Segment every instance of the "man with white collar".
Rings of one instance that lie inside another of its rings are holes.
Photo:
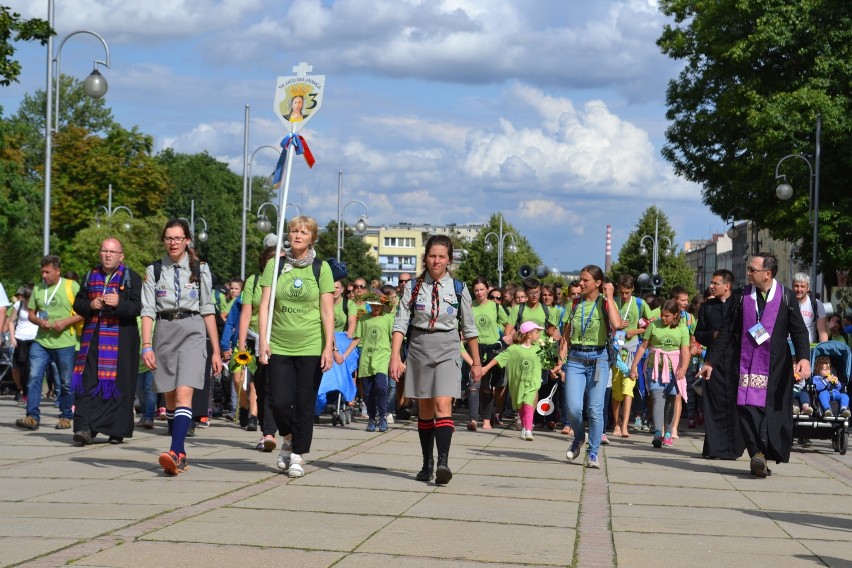
[[[810,285],[810,277],[804,273],[796,273],[793,277],[793,282],[792,286],[805,324],[808,330],[810,344],[820,343],[828,340],[827,318],[823,303],[812,296],[809,289]]]
[[[750,285],[745,287],[742,300],[722,327],[700,373],[706,380],[710,380],[715,366],[728,364],[718,378],[738,381],[737,394],[737,410],[742,435],[750,458],[751,473],[757,477],[765,477],[771,473],[767,465],[767,459],[773,459],[777,463],[788,462],[793,436],[792,409],[792,388],[794,371],[799,376],[810,376],[809,349],[807,331],[795,295],[775,280],[778,267],[777,257],[770,253],[760,253],[748,261],[747,272]],[[787,340],[788,335],[792,341],[797,360],[794,366]]]

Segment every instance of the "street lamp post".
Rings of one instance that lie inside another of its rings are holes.
[[[245,281],[246,261],[247,235],[247,214],[251,204],[252,195],[251,188],[251,171],[254,158],[258,151],[265,149],[271,149],[275,151],[280,155],[281,149],[274,146],[268,145],[263,145],[257,148],[249,155],[248,152],[248,128],[249,112],[250,108],[246,104],[245,117],[244,160],[243,193],[242,222],[241,249],[241,278]]]
[[[504,233],[503,228],[503,217],[500,213],[499,233],[490,232],[485,235],[485,252],[489,253],[493,251],[493,247],[488,238],[495,237],[497,245],[497,255],[498,287],[502,287],[502,276],[504,269],[504,257],[505,239],[511,237],[511,242],[508,248],[509,252],[513,254],[517,253],[518,249],[516,236],[510,232]]]
[[[189,224],[190,230],[190,236],[193,248],[195,245],[196,223],[197,221],[201,222],[204,226],[202,230],[198,232],[198,242],[206,242],[208,238],[208,226],[205,220],[200,217],[196,219],[195,214],[195,202],[193,198],[191,201],[191,215],[189,220],[183,217],[179,218],[185,221]]]
[[[343,216],[346,208],[355,203],[360,204],[364,209],[364,213],[355,224],[356,233],[363,234],[366,230],[367,226],[366,222],[370,213],[365,203],[359,200],[350,201],[346,205],[342,205],[342,171],[338,171],[338,196],[337,233],[337,250],[336,259],[340,263],[342,253],[344,237],[344,225]]]
[[[119,205],[120,206],[112,207],[112,194],[113,196],[112,184],[109,184],[108,189],[108,202],[106,206],[100,206],[97,211],[95,217],[97,226],[100,226],[100,219],[99,215],[101,211],[103,211],[109,224],[111,225],[111,219],[116,212],[123,210],[133,219],[133,215],[131,211],[128,207]],[[126,231],[130,231],[131,227],[130,222],[125,222],[122,228]]]
[[[660,238],[664,239],[668,243],[663,255],[668,256],[673,248],[670,240],[667,236],[659,237],[659,219],[655,217],[655,232],[653,238],[649,235],[644,235],[640,240],[640,254],[646,256],[648,251],[644,244],[646,239],[651,241],[653,250],[652,259],[652,271],[653,275],[651,281],[655,295],[658,289],[662,286],[663,280],[658,271],[659,249],[659,244]]]
[[[98,100],[106,94],[108,87],[107,82],[98,69],[98,64],[110,68],[110,59],[109,48],[103,37],[94,32],[85,30],[77,30],[67,35],[60,43],[55,57],[53,53],[53,36],[48,37],[47,43],[46,100],[45,121],[45,142],[44,203],[43,254],[47,255],[50,251],[51,176],[52,162],[52,137],[59,127],[59,106],[61,86],[60,59],[62,49],[66,41],[76,34],[87,34],[96,37],[102,44],[106,53],[105,61],[95,60],[93,72],[84,80],[84,89],[87,95]],[[54,0],[48,0],[48,23],[51,29],[55,29],[54,22]],[[55,111],[54,108],[54,88],[55,90]]]
[[[810,220],[813,226],[811,270],[811,285],[816,289],[818,243],[820,175],[821,131],[821,114],[817,114],[816,123],[814,165],[802,154],[791,154],[784,157],[777,163],[775,170],[775,177],[776,181],[780,179],[784,180],[776,187],[776,196],[783,201],[791,199],[793,195],[793,188],[786,180],[786,175],[779,173],[779,168],[784,161],[790,158],[798,158],[805,162],[809,169],[809,212]]]

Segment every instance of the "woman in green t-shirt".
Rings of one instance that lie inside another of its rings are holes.
[[[489,287],[486,278],[480,277],[473,282],[473,296],[472,309],[476,326],[479,333],[479,349],[482,365],[486,364],[502,351],[503,345],[500,341],[500,335],[507,322],[507,315],[500,305],[488,299]],[[483,375],[480,381],[470,381],[468,388],[469,418],[468,430],[476,431],[478,418],[482,416],[483,430],[490,430],[495,399],[501,399],[505,396],[506,382],[505,372],[499,367],[495,367],[488,373]]]
[[[569,424],[573,428],[575,438],[566,453],[567,460],[571,461],[578,457],[585,440],[585,431],[582,414],[585,396],[588,396],[589,442],[587,467],[600,468],[597,457],[604,426],[604,399],[607,386],[610,366],[606,347],[610,330],[616,330],[622,328],[622,321],[613,297],[614,287],[610,282],[604,283],[603,271],[597,265],[588,265],[582,269],[579,281],[581,296],[573,302],[572,308],[565,313],[564,332],[560,348],[560,360],[564,361],[566,401]]]
[[[260,281],[262,292],[258,321],[260,362],[268,365],[269,402],[279,433],[285,438],[277,461],[278,468],[287,472],[289,477],[300,477],[304,474],[302,455],[309,452],[312,440],[315,404],[323,372],[331,368],[333,361],[334,340],[333,277],[328,263],[317,260],[313,246],[318,236],[318,225],[314,219],[300,215],[290,220],[288,234],[291,248],[281,260],[281,264],[275,290],[274,310],[271,323],[271,334],[267,330],[273,280],[278,263],[274,261],[267,264]]]

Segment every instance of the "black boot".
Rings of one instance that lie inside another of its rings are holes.
[[[416,476],[416,480],[426,482],[430,481],[433,477],[434,467],[434,459],[432,455],[424,456],[423,461],[423,466],[420,472],[418,472]]]
[[[452,478],[452,473],[448,466],[448,454],[438,454],[435,483],[439,485],[447,484]]]

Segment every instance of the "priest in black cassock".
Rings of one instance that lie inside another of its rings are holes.
[[[119,443],[134,433],[134,403],[139,360],[140,341],[137,322],[141,309],[142,278],[124,264],[123,244],[113,237],[102,242],[99,252],[100,264],[86,274],[74,302],[74,311],[85,318],[79,350],[75,363],[72,384],[75,395],[74,441],[81,445],[91,444],[96,434],[101,433],[109,437],[110,443]]]
[[[711,380],[714,368],[729,362],[726,369],[730,377],[737,377],[737,412],[741,431],[750,459],[750,470],[753,475],[761,478],[771,474],[766,462],[771,459],[777,463],[788,462],[793,438],[792,401],[793,375],[810,376],[809,349],[809,335],[801,315],[795,295],[774,279],[778,268],[777,257],[770,253],[760,253],[750,259],[747,269],[750,285],[744,288],[741,302],[735,303],[732,317],[727,318],[713,345],[699,374],[707,380]],[[793,354],[787,341],[788,335],[792,342]]]

